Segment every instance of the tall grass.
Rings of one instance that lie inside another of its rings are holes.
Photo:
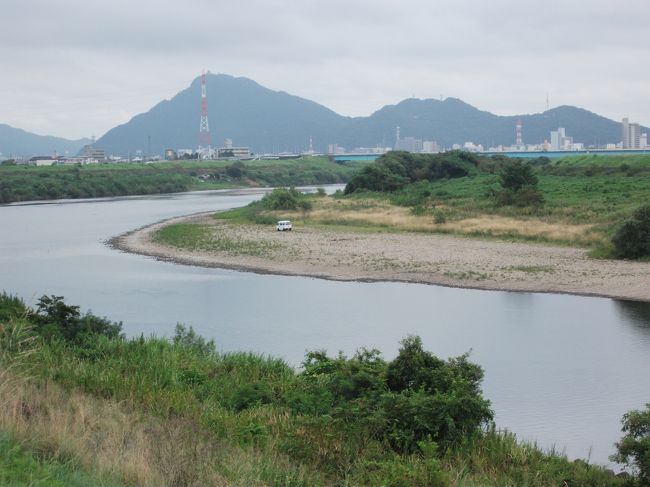
[[[620,486],[619,480],[599,468],[570,462],[561,456],[516,441],[514,436],[491,431],[471,436],[464,442],[440,452],[431,440],[420,441],[416,453],[399,453],[386,437],[377,435],[380,416],[372,416],[359,401],[350,409],[346,403],[333,403],[327,390],[363,390],[378,379],[366,374],[382,362],[340,358],[319,362],[318,367],[343,366],[339,375],[329,377],[311,362],[310,375],[298,373],[280,359],[244,352],[219,354],[214,345],[181,326],[173,339],[88,336],[82,341],[45,340],[30,334],[34,340],[2,340],[5,363],[21,363],[30,376],[6,372],[5,377],[13,384],[11,395],[3,391],[0,407],[0,433],[8,434],[24,451],[44,462],[70,465],[75,471],[91,473],[95,478],[141,486],[256,485],[298,486],[341,485],[442,486],[527,485],[534,487],[560,485],[563,478],[571,479],[573,487]],[[11,304],[0,296],[0,311]],[[11,349],[10,343],[26,344]],[[19,355],[28,348],[31,354]]]

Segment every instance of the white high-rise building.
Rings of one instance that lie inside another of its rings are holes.
[[[574,140],[570,137],[567,138],[565,128],[560,127],[557,131],[551,131],[551,137],[550,148],[555,151],[564,150],[571,150],[571,146]]]
[[[639,123],[630,123],[628,118],[623,118],[621,126],[622,130],[622,140],[621,145],[622,149],[639,149],[644,147],[644,144],[641,143],[641,128]]]
[[[640,125],[637,123],[629,123],[629,137],[630,149],[640,149],[641,147],[640,141],[641,135]]]
[[[630,147],[630,140],[629,119],[627,118],[623,118],[622,121],[622,148],[625,149],[629,149]]]

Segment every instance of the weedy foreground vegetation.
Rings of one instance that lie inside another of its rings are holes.
[[[144,486],[263,485],[291,486],[346,485],[427,486],[601,486],[634,485],[643,478],[624,478],[582,461],[571,462],[555,452],[545,452],[534,445],[518,442],[513,434],[494,429],[490,404],[481,394],[482,369],[465,355],[442,361],[426,350],[417,336],[404,339],[397,357],[387,362],[377,350],[359,350],[353,357],[329,356],[323,351],[308,352],[300,372],[278,359],[247,353],[217,353],[215,345],[180,324],[173,339],[150,337],[125,338],[118,323],[86,313],[54,296],[41,297],[35,310],[28,309],[20,300],[5,294],[0,295],[0,441],[3,482],[12,485],[132,485]]]
[[[261,160],[241,162],[225,161],[179,161],[144,164],[140,163],[100,164],[37,167],[6,164],[0,165],[0,204],[23,201],[59,199],[64,198],[87,198],[168,193],[196,190],[218,189],[242,187],[330,184],[347,182],[360,165],[356,163],[337,164],[324,157],[306,157],[293,160]]]
[[[500,157],[480,157],[466,152],[453,152],[431,155],[391,152],[359,171],[346,186],[345,194],[337,194],[332,198],[301,197],[294,192],[281,189],[248,207],[214,215],[220,219],[267,224],[279,219],[292,219],[303,225],[343,227],[349,230],[429,232],[588,247],[596,257],[643,258],[650,256],[650,209],[645,208],[650,190],[650,156],[587,156],[566,158],[553,161],[543,157],[526,162]]]

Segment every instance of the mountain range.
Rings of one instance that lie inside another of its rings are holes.
[[[488,147],[495,145],[513,145],[515,141],[515,125],[520,118],[523,125],[523,139],[525,143],[540,143],[550,138],[550,131],[564,127],[568,136],[586,145],[616,143],[621,140],[621,124],[584,109],[571,106],[560,106],[538,114],[499,116],[476,108],[456,98],[442,100],[409,98],[394,105],[387,105],[367,117],[346,117],[312,101],[283,92],[270,90],[249,79],[221,74],[207,74],[206,79],[210,129],[214,146],[222,146],[226,138],[231,139],[235,146],[247,146],[257,153],[284,152],[299,152],[307,149],[312,137],[314,150],[322,152],[332,143],[351,149],[355,147],[389,147],[395,145],[396,127],[400,125],[401,137],[411,136],[425,140],[435,140],[442,148],[469,141]],[[197,148],[200,116],[201,81],[199,76],[185,89],[169,100],[162,101],[145,113],[138,114],[126,123],[113,128],[96,141],[96,147],[105,149],[107,154],[126,156],[137,152],[162,154],[166,148]],[[21,149],[7,149],[7,139],[0,124],[0,151],[5,153],[26,150],[30,153],[42,152],[43,143],[50,142],[49,152],[68,150],[49,141],[36,138],[30,147],[23,131]],[[74,146],[81,147],[81,141],[65,141]],[[645,126],[642,132],[650,132]]]
[[[5,124],[0,124],[0,159],[4,160],[16,156],[51,155],[55,152],[64,155],[76,155],[82,147],[91,142],[89,139],[70,140],[58,137],[37,135],[18,128],[15,128]]]

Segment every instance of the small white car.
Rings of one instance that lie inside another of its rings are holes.
[[[281,220],[283,221],[278,221],[276,227],[277,231],[287,231],[285,230],[291,231],[292,229],[292,225],[291,221],[285,220]]]

